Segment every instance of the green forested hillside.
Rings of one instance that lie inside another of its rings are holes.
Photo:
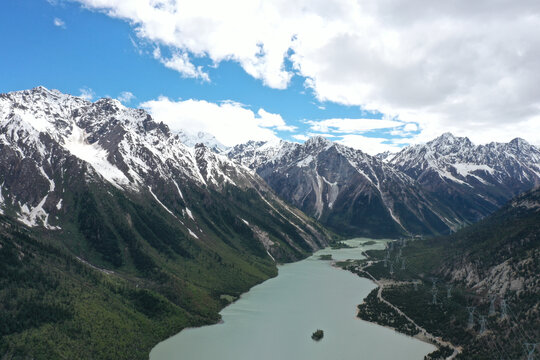
[[[78,359],[82,358],[105,359],[146,359],[149,348],[161,339],[173,334],[186,326],[208,323],[216,320],[219,303],[205,292],[177,279],[169,278],[167,282],[174,280],[167,286],[176,288],[182,299],[167,295],[160,287],[168,275],[164,273],[145,279],[100,271],[85,264],[65,251],[51,245],[46,245],[24,229],[2,217],[0,236],[0,349],[4,359]]]
[[[523,343],[536,343],[540,337],[540,246],[540,189],[537,188],[516,198],[491,216],[450,236],[408,242],[406,246],[399,245],[389,252],[389,261],[394,267],[387,266],[381,261],[363,269],[378,278],[389,278],[399,282],[395,286],[387,286],[382,293],[383,297],[400,308],[418,324],[430,332],[462,348],[462,353],[457,357],[463,359],[524,358]],[[370,251],[370,255],[376,259],[384,259],[387,251]],[[473,308],[472,327],[469,327],[468,307]],[[407,266],[401,267],[404,258]]]
[[[231,186],[220,192],[194,188],[184,195],[191,204],[191,215],[180,219],[143,194],[127,195],[111,187],[85,188],[65,196],[64,206],[74,210],[62,215],[62,229],[53,231],[37,228],[29,229],[7,216],[0,216],[0,353],[3,359],[146,359],[151,348],[157,343],[187,327],[213,323],[219,320],[218,312],[226,303],[222,295],[238,296],[254,285],[277,274],[275,262],[269,255],[258,236],[265,236],[272,244],[272,253],[280,262],[303,258],[313,250],[305,239],[321,245],[327,241],[322,228],[299,212],[283,207],[276,198],[264,201],[255,189],[244,190]],[[194,229],[198,235],[189,234],[185,229]]]

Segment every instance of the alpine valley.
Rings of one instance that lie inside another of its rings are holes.
[[[297,260],[326,245],[333,235],[316,222],[278,198],[258,175],[201,144],[189,148],[181,142],[183,134],[174,134],[164,124],[155,122],[145,111],[126,108],[116,100],[102,99],[92,103],[76,97],[39,87],[31,90],[0,95],[0,352],[3,358],[55,359],[59,358],[126,359],[145,359],[155,343],[188,327],[219,321],[218,312],[227,302],[222,295],[236,297],[258,283],[277,274],[276,263]]]
[[[363,236],[372,238],[447,235],[494,213],[511,198],[540,184],[540,150],[521,139],[474,146],[470,141],[447,133],[425,144],[406,147],[400,153],[372,156],[317,136],[301,144],[282,141],[275,143],[250,142],[227,149],[210,135],[171,131],[164,123],[157,122],[144,110],[125,107],[119,101],[106,98],[93,102],[42,87],[0,95],[0,358],[5,359],[146,359],[153,345],[187,327],[219,322],[218,311],[249,288],[277,274],[276,264],[298,260],[345,237]],[[448,266],[437,270],[439,274],[471,284],[471,278]],[[462,260],[468,265],[478,254],[474,252]],[[461,247],[467,233],[460,232],[457,238]],[[485,272],[496,271],[486,265]]]

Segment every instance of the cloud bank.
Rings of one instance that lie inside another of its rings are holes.
[[[259,109],[256,113],[241,104],[229,100],[218,104],[201,100],[191,99],[174,101],[163,96],[158,99],[145,102],[139,105],[148,111],[158,121],[163,121],[174,131],[184,130],[191,134],[200,131],[211,133],[222,143],[227,146],[231,146],[253,140],[262,140],[266,141],[277,140],[275,130],[289,131],[295,129],[286,124],[280,115],[267,112],[263,109]]]
[[[140,38],[171,49],[172,58],[157,60],[187,76],[209,80],[205,69],[194,65],[190,59],[201,58],[210,59],[216,67],[223,60],[234,60],[250,75],[260,80],[267,86],[278,89],[286,89],[292,76],[301,76],[318,100],[358,106],[366,110],[376,110],[390,117],[417,124],[421,133],[410,137],[411,142],[427,140],[445,131],[468,136],[475,142],[504,141],[520,136],[534,143],[540,143],[540,39],[536,34],[540,31],[540,2],[533,0],[510,1],[466,0],[444,1],[418,0],[300,0],[296,1],[274,0],[200,0],[196,1],[176,0],[77,0],[87,7],[130,22]]]

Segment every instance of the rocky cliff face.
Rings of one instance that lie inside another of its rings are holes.
[[[480,293],[487,293],[503,297],[510,292],[521,294],[537,294],[540,287],[540,280],[537,275],[539,270],[540,248],[540,188],[536,188],[515,198],[502,208],[482,221],[463,230],[448,239],[448,254],[456,253],[460,256],[450,256],[440,269],[440,273],[454,281],[461,282]]]

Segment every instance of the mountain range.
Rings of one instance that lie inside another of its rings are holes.
[[[156,122],[143,110],[129,109],[114,99],[101,99],[92,103],[76,97],[39,87],[31,90],[0,95],[0,182],[1,186],[0,211],[32,227],[39,226],[61,233],[73,231],[84,237],[90,246],[118,266],[127,260],[121,249],[126,237],[114,230],[119,222],[143,235],[148,229],[137,228],[141,220],[151,218],[142,214],[151,211],[152,215],[174,227],[176,236],[202,242],[227,238],[218,224],[224,222],[235,231],[257,234],[262,251],[281,259],[298,259],[303,254],[326,244],[325,235],[274,195],[261,178],[224,156],[214,153],[220,144],[214,141],[214,149],[198,143],[195,147],[185,146],[186,133],[172,133],[165,124]],[[157,238],[155,247],[165,252],[173,250],[170,245]],[[94,225],[101,227],[98,238],[85,229]],[[277,227],[261,223],[257,216],[281,225]],[[137,215],[130,213],[131,203],[141,207]],[[287,228],[287,235],[275,230],[281,226]],[[92,216],[100,217],[94,224],[88,224]],[[252,202],[252,207],[247,209],[246,198]],[[235,196],[243,199],[234,202]]]
[[[322,137],[314,137],[302,144],[283,141],[275,142],[250,142],[236,146],[226,151],[230,158],[254,170],[286,201],[302,210],[333,230],[351,236],[369,236],[376,237],[423,234],[430,235],[452,232],[465,225],[475,222],[496,210],[512,197],[540,183],[540,150],[521,139],[515,139],[508,143],[492,143],[485,145],[474,145],[468,138],[456,137],[448,132],[428,143],[406,147],[397,154],[383,154],[371,156],[361,151],[328,140]]]
[[[297,259],[327,243],[323,228],[299,212],[296,207],[340,235],[383,237],[406,235],[428,235],[449,233],[489,215],[514,196],[540,183],[540,150],[521,139],[515,139],[508,143],[473,144],[469,139],[446,133],[427,143],[406,147],[398,153],[374,156],[316,136],[301,144],[284,141],[272,142],[250,142],[227,149],[209,134],[173,132],[165,124],[156,122],[145,110],[128,108],[116,100],[104,98],[93,103],[77,97],[39,87],[34,89],[0,95],[0,213],[13,217],[31,227],[38,227],[81,238],[91,251],[116,266],[133,261],[134,244],[129,251],[120,251],[126,238],[116,231],[119,222],[132,229],[139,225],[137,238],[142,245],[145,231],[133,218],[142,219],[142,215],[131,215],[126,203],[152,209],[153,214],[174,227],[183,239],[203,241],[215,238],[226,239],[220,224],[253,234],[264,253],[279,261]],[[150,246],[168,253],[172,245],[156,240]],[[281,225],[281,231],[264,223],[270,220]],[[91,235],[91,226],[100,226],[99,236]],[[240,197],[253,197],[251,209]]]

